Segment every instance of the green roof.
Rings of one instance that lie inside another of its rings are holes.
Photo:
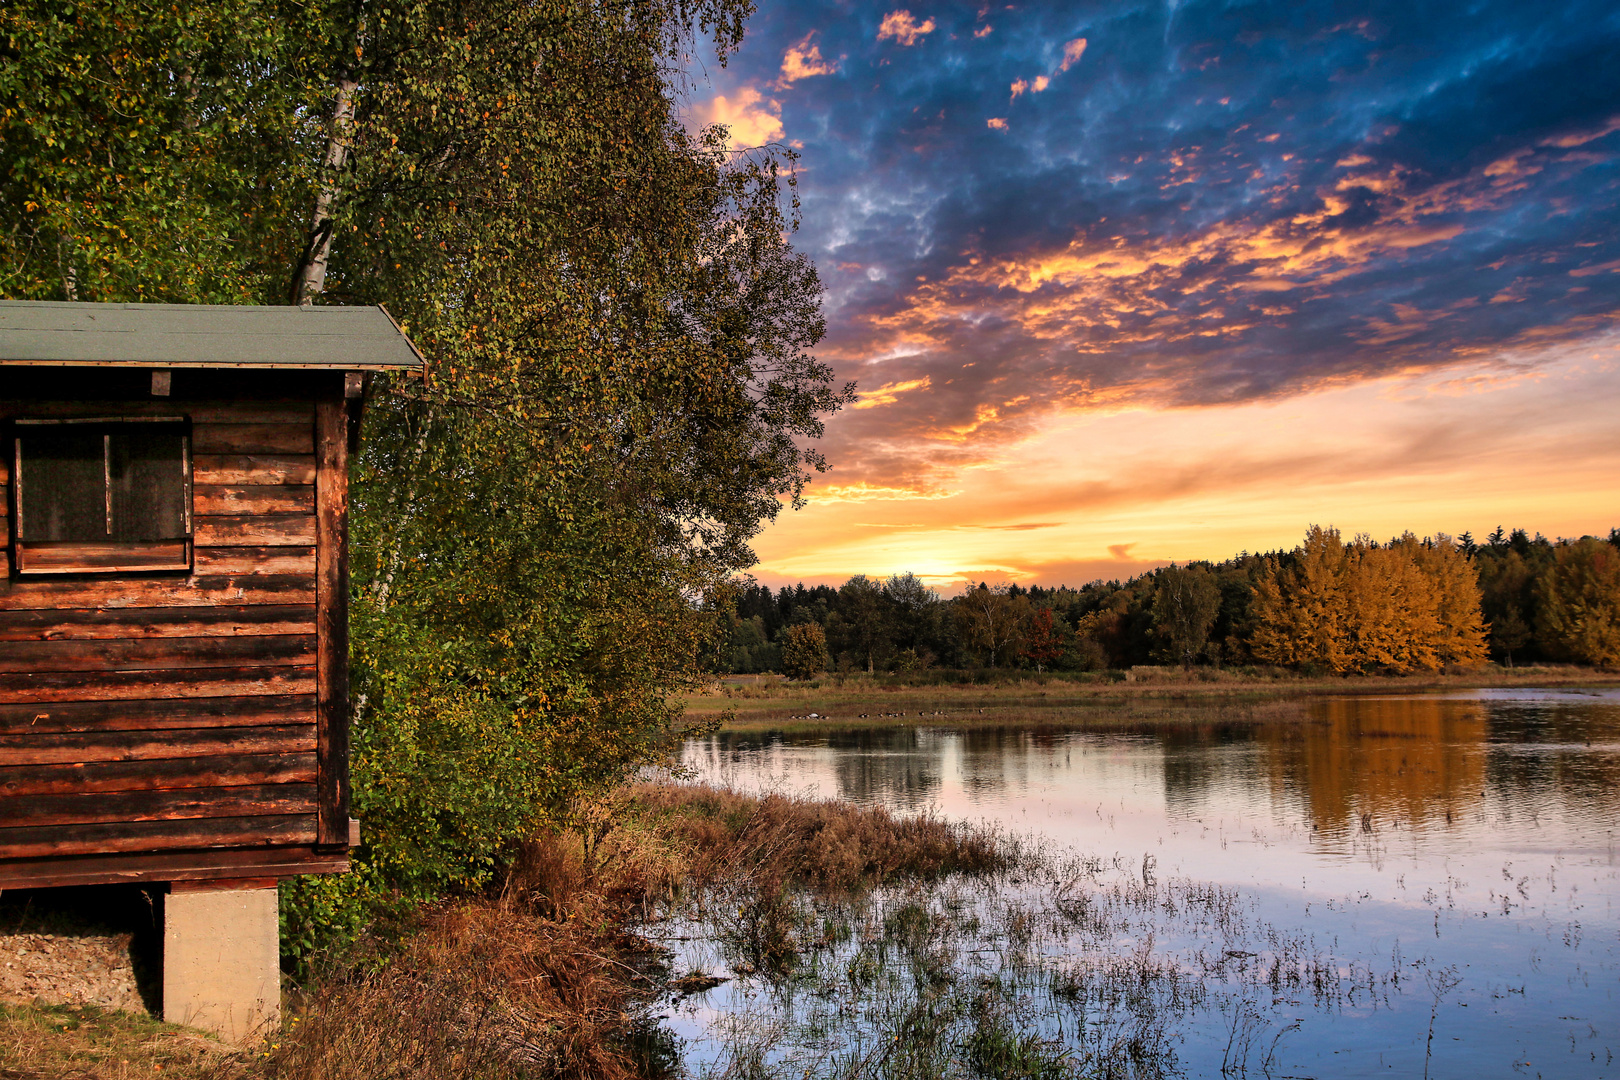
[[[365,370],[422,368],[423,358],[385,310],[378,306],[350,307],[236,306],[0,301],[0,365],[87,366]]]

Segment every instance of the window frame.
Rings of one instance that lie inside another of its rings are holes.
[[[4,443],[9,465],[10,539],[12,572],[23,577],[46,577],[66,575],[115,575],[192,572],[195,558],[194,461],[191,417],[177,414],[145,416],[110,415],[88,416],[16,416],[9,420]],[[152,540],[26,540],[26,484],[23,442],[29,433],[89,427],[103,435],[103,487],[107,525],[111,532],[113,489],[111,436],[119,432],[157,425],[181,428],[182,489],[180,502],[183,536]]]

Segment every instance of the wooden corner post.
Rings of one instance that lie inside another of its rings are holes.
[[[347,848],[350,839],[348,619],[349,583],[348,550],[348,505],[349,410],[342,396],[318,400],[315,417],[316,481],[316,588],[318,643],[316,663],[317,717],[317,846]]]

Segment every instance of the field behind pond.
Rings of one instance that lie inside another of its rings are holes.
[[[1142,725],[1248,723],[1304,719],[1308,700],[1325,696],[1407,694],[1483,688],[1620,685],[1620,675],[1584,667],[1544,665],[1507,669],[1492,666],[1473,672],[1415,677],[1310,678],[1283,674],[1269,676],[1201,668],[1185,673],[1169,668],[1136,669],[1128,673],[1038,675],[1026,672],[926,672],[897,675],[829,675],[809,681],[790,681],[779,675],[727,676],[686,700],[687,719],[697,722],[722,720],[727,730],[822,730],[829,726],[868,727],[880,725],[1046,725],[1081,728],[1134,727]]]

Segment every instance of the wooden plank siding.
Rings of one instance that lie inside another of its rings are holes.
[[[143,400],[119,399],[62,401],[11,399],[0,399],[0,421],[22,416],[46,418],[121,416],[141,417],[185,415],[195,424],[261,425],[310,425],[314,420],[314,400],[273,399],[257,400],[181,400],[170,398]]]
[[[347,439],[341,373],[308,383],[322,390],[305,400],[281,397],[187,400],[178,393],[173,399],[80,401],[0,399],[0,418],[184,416],[191,421],[193,564],[191,572],[17,577],[9,562],[11,508],[0,500],[0,731],[0,887],[118,880],[174,880],[332,871],[347,869],[347,654],[346,453],[334,453],[331,439]],[[278,378],[268,373],[240,385],[274,387]],[[0,461],[0,483],[10,492],[7,462]],[[328,642],[335,619],[343,625],[339,641]]]
[[[267,667],[308,666],[315,657],[315,634],[262,634],[250,626],[249,634],[237,636],[175,637],[124,639],[13,641],[0,651],[0,674],[46,674],[64,672],[108,672],[163,671],[172,669],[239,668],[249,664]]]
[[[158,698],[204,698],[313,693],[316,687],[314,666],[277,668],[256,665],[233,668],[147,670],[0,675],[0,701],[16,703],[62,703],[78,701],[131,701]]]
[[[196,747],[192,756],[176,758],[127,757],[108,761],[73,761],[36,767],[0,767],[0,795],[65,795],[77,793],[237,786],[255,784],[314,783],[316,765],[314,752],[245,755],[239,752],[210,755]],[[262,729],[243,729],[257,733]]]
[[[315,475],[315,465],[312,455],[215,454],[193,456],[193,484],[204,485],[313,485]]]
[[[315,552],[312,546],[263,547],[196,548],[193,572],[200,577],[256,575],[291,575],[313,579],[315,568]]]
[[[229,727],[181,729],[135,729],[0,736],[0,773],[13,767],[55,765],[83,765],[100,762],[177,760],[198,757],[314,753],[316,732],[313,723],[284,723]],[[18,791],[26,790],[25,776],[10,777],[20,784]]]
[[[189,729],[315,723],[315,700],[313,692],[305,694],[150,700],[112,700],[51,703],[0,703],[0,738],[29,739],[59,733],[162,729],[177,732]]]
[[[194,573],[188,577],[158,576],[66,581],[56,580],[12,580],[0,584],[0,611],[52,609],[71,610],[166,607],[207,607],[256,605],[314,604],[315,600],[314,574],[239,574],[202,576]]]
[[[225,424],[193,423],[192,448],[195,455],[227,454],[238,455],[308,455],[314,453],[312,425],[305,421],[291,424]]]
[[[0,859],[225,847],[247,847],[296,844],[313,847],[315,840],[315,813],[236,816],[227,815],[146,821],[94,822],[67,828],[56,825],[0,829]]]
[[[231,605],[209,608],[131,608],[100,610],[32,610],[0,611],[0,641],[73,641],[97,639],[184,638],[223,636],[307,634],[315,633],[315,608],[313,604],[293,605]]]
[[[314,487],[310,485],[210,485],[194,485],[193,504],[195,515],[202,516],[225,515],[236,516],[310,514],[314,513]]]
[[[11,572],[10,495],[11,490],[8,445],[0,441],[0,582],[8,578]]]
[[[164,821],[203,817],[248,817],[295,814],[306,811],[313,797],[313,783],[294,783],[241,786],[109,791],[60,795],[26,795],[0,798],[0,839],[9,828]]]

